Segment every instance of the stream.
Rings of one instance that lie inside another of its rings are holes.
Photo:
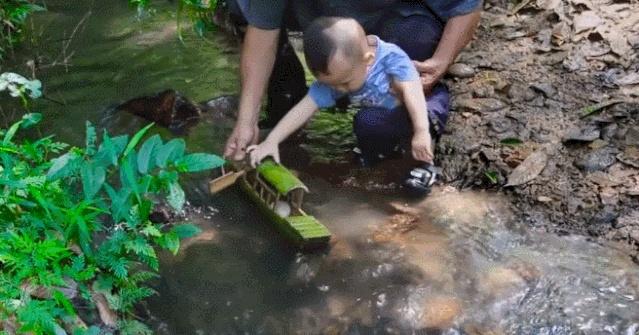
[[[310,189],[304,208],[334,232],[330,249],[306,255],[293,250],[237,187],[216,195],[207,194],[208,175],[201,174],[187,180],[185,186],[190,204],[185,218],[203,228],[200,235],[184,243],[179,255],[162,254],[161,277],[153,284],[158,294],[147,301],[151,324],[157,334],[613,334],[639,335],[639,267],[629,259],[623,245],[596,243],[583,236],[559,236],[535,230],[513,218],[506,199],[497,193],[460,191],[445,186],[437,187],[425,201],[409,201],[396,195],[343,186],[327,180],[326,175],[301,170],[300,177]],[[123,1],[47,0],[48,11],[35,16],[35,41],[17,52],[16,60],[34,58],[42,65],[37,72],[46,96],[65,105],[42,100],[32,107],[44,114],[44,128],[61,140],[80,145],[83,141],[86,120],[114,133],[133,133],[149,122],[112,109],[121,102],[139,96],[150,95],[172,87],[196,102],[239,91],[237,45],[220,34],[200,39],[187,27],[183,28],[183,42],[178,41],[174,8],[160,1],[153,13],[140,16]],[[220,153],[233,122],[205,117],[184,136],[188,150]],[[31,74],[26,65],[8,62],[3,70]],[[167,130],[154,127],[165,139],[174,136]],[[72,53],[68,65],[59,65],[59,60]],[[65,53],[63,43],[73,36]]]

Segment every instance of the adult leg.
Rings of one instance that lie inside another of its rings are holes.
[[[288,34],[286,29],[282,29],[280,34],[278,50],[272,74],[269,79],[269,83],[267,91],[267,103],[266,108],[267,118],[261,122],[261,126],[268,128],[272,127],[296,104],[302,99],[307,92],[308,88],[306,84],[304,69],[293,48],[288,41]]]

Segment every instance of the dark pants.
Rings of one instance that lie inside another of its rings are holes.
[[[379,25],[368,29],[367,34],[377,34],[382,40],[396,44],[406,52],[412,60],[425,60],[431,57],[437,47],[443,31],[444,23],[434,15],[429,13],[417,15],[403,16],[398,13],[390,12],[388,17],[381,19]],[[287,40],[286,29],[282,29],[279,48],[273,72],[269,82],[267,112],[269,123],[276,122],[296,103],[301,99],[306,91],[303,69]],[[393,148],[398,140],[412,136],[412,127],[409,117],[405,109],[384,110],[365,108],[358,113],[354,121],[354,129],[361,149],[370,153],[386,153],[391,143]],[[449,91],[443,84],[438,84],[427,97],[429,118],[433,137],[438,137],[445,126],[449,111]],[[294,23],[288,22],[285,26],[292,27]],[[285,16],[291,18],[292,13]]]
[[[410,143],[412,132],[412,125],[408,113],[405,108],[401,107],[391,110],[376,108],[363,108],[356,115],[354,121],[354,129],[360,149],[365,156],[387,155],[399,144]],[[396,44],[406,52],[412,60],[426,60],[432,56],[442,35],[444,23],[434,16],[415,15],[406,17],[396,15],[384,21],[380,30],[371,32],[377,34],[382,40]],[[427,103],[428,115],[431,127],[431,134],[435,140],[440,136],[448,118],[449,110],[449,92],[446,86],[440,83],[434,87],[427,97]]]

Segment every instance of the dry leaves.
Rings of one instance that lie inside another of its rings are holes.
[[[518,166],[514,169],[508,177],[508,183],[504,186],[515,186],[527,183],[535,178],[542,172],[546,165],[548,161],[548,156],[544,150],[540,150],[535,152],[530,155]]]

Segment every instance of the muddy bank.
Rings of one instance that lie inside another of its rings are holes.
[[[440,164],[444,170],[444,182],[460,188],[484,188],[497,189],[508,195],[517,214],[532,226],[560,233],[574,233],[625,241],[639,249],[639,138],[639,65],[638,61],[639,7],[636,3],[609,3],[601,1],[533,1],[511,16],[514,10],[497,1],[488,1],[476,39],[462,54],[458,60],[461,64],[448,81],[453,93],[453,112],[445,135],[438,146]]]

